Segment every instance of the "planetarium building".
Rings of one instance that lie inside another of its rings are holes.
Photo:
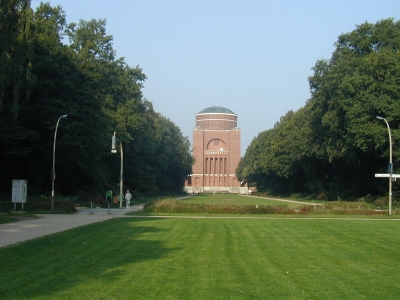
[[[240,183],[237,179],[235,174],[240,158],[240,131],[237,125],[237,114],[226,108],[217,106],[213,106],[205,109],[196,114],[196,125],[193,131],[193,155],[195,159],[195,163],[192,168],[192,173],[188,178],[185,185],[185,190],[190,193],[205,192],[220,192],[247,193],[247,188],[240,187]]]

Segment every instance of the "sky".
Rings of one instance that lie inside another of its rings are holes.
[[[68,23],[94,19],[106,19],[107,34],[113,36],[113,46],[118,58],[123,56],[130,67],[140,66],[147,77],[142,91],[144,97],[153,103],[154,110],[169,119],[179,127],[192,143],[192,133],[195,126],[195,115],[205,108],[217,105],[229,109],[238,115],[238,126],[241,131],[241,153],[242,157],[251,142],[260,132],[273,128],[274,124],[290,110],[295,111],[304,106],[310,97],[308,77],[313,75],[312,67],[321,59],[330,59],[334,50],[334,44],[340,34],[350,32],[364,22],[375,23],[383,19],[392,18],[397,21],[400,15],[400,1],[396,0],[263,0],[157,0],[46,0],[53,6],[61,5],[65,12]],[[40,2],[36,0],[32,0],[32,8],[36,8]]]

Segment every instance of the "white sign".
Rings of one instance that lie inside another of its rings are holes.
[[[375,174],[375,177],[384,177],[389,178],[390,176],[390,174]],[[400,174],[392,174],[392,178],[400,178]]]
[[[12,203],[26,203],[27,195],[27,180],[12,180]]]

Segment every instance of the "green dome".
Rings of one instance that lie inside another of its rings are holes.
[[[227,114],[234,114],[235,116],[235,113],[228,109],[223,107],[217,106],[211,106],[213,107],[209,107],[205,109],[204,109],[197,114],[201,114],[216,113]]]

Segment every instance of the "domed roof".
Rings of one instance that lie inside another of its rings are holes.
[[[211,106],[213,107],[209,107],[205,109],[204,109],[197,114],[199,114],[219,113],[222,114],[232,114],[236,115],[235,113],[228,109],[223,107],[217,106]]]

